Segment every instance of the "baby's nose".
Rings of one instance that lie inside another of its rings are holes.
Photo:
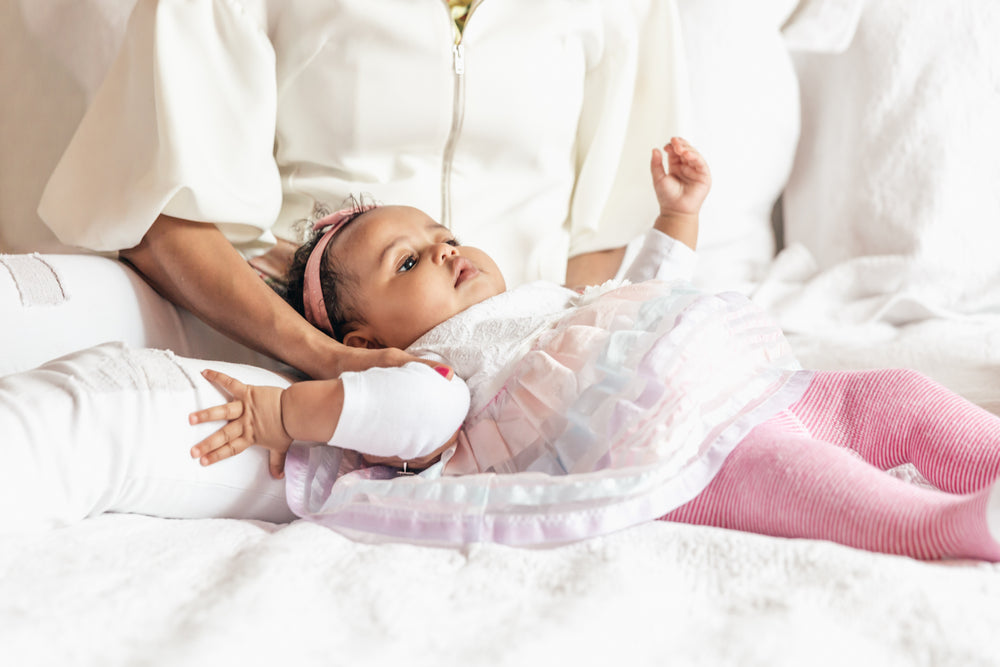
[[[458,251],[456,247],[447,243],[438,243],[434,250],[435,256],[439,261],[443,262],[449,258],[458,255]]]

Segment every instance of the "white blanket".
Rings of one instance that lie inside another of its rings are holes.
[[[995,640],[1000,614],[1000,566],[965,563],[937,564],[862,552],[823,542],[782,540],[735,532],[655,522],[599,539],[538,552],[481,544],[462,552],[404,545],[362,545],[304,520],[285,526],[225,520],[172,521],[125,515],[107,515],[56,533],[11,539],[0,550],[0,644],[11,665],[365,665],[707,665],[926,665],[963,667],[1000,664],[1000,644]]]

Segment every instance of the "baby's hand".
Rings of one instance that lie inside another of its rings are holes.
[[[202,465],[209,465],[238,454],[255,444],[270,450],[269,466],[272,477],[282,478],[285,458],[292,441],[282,424],[281,403],[282,390],[277,387],[246,385],[231,377],[217,371],[205,370],[203,376],[234,398],[231,402],[195,412],[190,414],[189,421],[192,425],[210,421],[227,420],[227,424],[195,445],[190,452],[192,458],[199,458]]]
[[[698,214],[711,186],[711,175],[706,161],[687,141],[678,137],[674,137],[663,149],[666,153],[668,160],[666,169],[661,152],[654,148],[651,160],[651,170],[655,192],[658,200],[661,216],[689,216]]]

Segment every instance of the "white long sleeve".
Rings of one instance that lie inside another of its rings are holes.
[[[140,0],[132,14],[122,48],[49,181],[39,204],[39,215],[64,243],[108,252],[137,245],[159,214],[217,224],[233,243],[271,245],[270,230],[282,203],[281,179],[274,157],[277,87],[275,76],[275,55],[266,33],[266,9],[258,3],[214,2],[186,2],[182,0]]]
[[[329,444],[376,456],[395,456],[405,459],[417,458],[434,452],[450,439],[466,418],[470,403],[470,394],[466,383],[456,375],[449,381],[425,363],[411,362],[399,368],[373,368],[360,372],[342,373],[345,398],[339,422]]]
[[[655,229],[650,229],[647,233],[642,245],[623,277],[634,283],[652,279],[665,280],[692,280],[697,260],[696,252],[683,243]]]

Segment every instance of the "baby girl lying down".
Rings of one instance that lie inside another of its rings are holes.
[[[270,449],[274,475],[293,441],[323,442],[360,452],[367,463],[384,463],[409,471],[433,466],[439,475],[534,472],[558,476],[638,469],[656,463],[657,474],[674,476],[654,511],[664,520],[706,524],[779,536],[824,539],[870,550],[928,558],[958,557],[1000,561],[1000,420],[913,371],[809,372],[798,368],[780,331],[746,299],[736,294],[706,295],[689,285],[700,207],[711,185],[703,157],[677,137],[665,147],[669,169],[655,150],[650,164],[660,213],[623,285],[607,285],[582,292],[539,282],[508,292],[494,262],[481,250],[460,245],[449,231],[417,209],[396,206],[358,207],[320,221],[321,233],[299,250],[288,299],[315,325],[351,346],[404,348],[430,362],[349,374],[337,380],[296,383],[286,388],[247,385],[214,370],[204,374],[233,397],[230,403],[192,413],[192,424],[225,419],[229,423],[191,449],[207,466],[256,445]],[[939,491],[906,484],[881,471],[911,462]]]
[[[700,208],[711,184],[703,158],[683,140],[666,145],[667,165],[655,150],[650,167],[661,212],[624,281],[578,291],[540,282],[509,290],[488,254],[459,244],[447,230],[416,209],[398,206],[361,207],[323,219],[316,237],[299,250],[287,297],[313,324],[350,345],[402,347],[427,362],[347,374],[336,380],[293,383],[258,368],[219,364],[199,375],[205,363],[160,352],[101,345],[0,380],[0,452],[13,473],[0,488],[4,527],[76,520],[108,510],[172,517],[222,516],[282,521],[303,515],[343,530],[440,543],[486,540],[525,545],[579,539],[657,518],[782,536],[831,540],[860,548],[921,558],[1000,559],[1000,420],[911,370],[812,372],[798,367],[780,330],[744,296],[701,293],[689,284]],[[906,484],[882,471],[911,462],[937,489]],[[262,463],[269,455],[272,475],[288,474],[285,482],[268,477]],[[193,465],[177,448],[189,449],[204,465]],[[233,399],[217,407],[219,392],[208,377]]]

